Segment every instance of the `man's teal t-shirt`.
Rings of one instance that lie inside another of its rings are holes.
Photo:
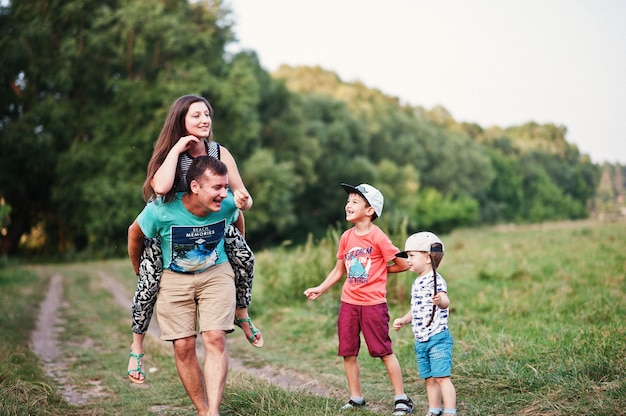
[[[177,194],[175,200],[165,203],[160,200],[148,203],[137,218],[137,222],[145,236],[149,238],[160,236],[163,255],[163,268],[176,272],[184,273],[201,272],[214,265],[228,261],[224,248],[224,237],[226,229],[237,219],[239,213],[232,194],[229,190],[229,197],[223,200],[220,211],[211,213],[205,217],[198,217],[189,212],[184,206],[182,200],[183,193]]]

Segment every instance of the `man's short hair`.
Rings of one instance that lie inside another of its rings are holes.
[[[186,180],[189,185],[195,179],[198,183],[200,178],[204,175],[205,171],[209,170],[210,173],[217,176],[224,176],[228,174],[227,166],[219,160],[211,156],[205,155],[206,156],[201,156],[194,159],[187,172]]]

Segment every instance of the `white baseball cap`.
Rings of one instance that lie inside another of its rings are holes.
[[[361,184],[355,187],[344,183],[340,184],[348,194],[352,193],[356,193],[360,195],[374,208],[377,219],[382,213],[384,202],[384,198],[381,192],[376,188],[368,184]]]
[[[405,250],[397,254],[396,257],[406,258],[408,257],[407,252],[411,251],[430,252],[444,252],[444,246],[441,240],[434,234],[430,232],[419,232],[408,237],[405,244]]]

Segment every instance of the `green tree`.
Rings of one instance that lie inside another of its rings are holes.
[[[203,94],[221,85],[225,73],[224,47],[233,37],[220,2],[153,1],[135,0],[120,3],[104,1],[73,1],[57,2],[16,0],[4,11],[1,42],[3,87],[2,98],[2,165],[9,167],[0,177],[0,193],[14,209],[11,215],[10,238],[3,239],[3,251],[15,251],[18,238],[38,221],[46,221],[49,238],[61,249],[73,245],[81,247],[88,243],[100,246],[124,242],[126,228],[141,207],[140,190],[152,146],[169,105],[177,96],[192,92]],[[16,182],[15,175],[22,170],[27,170],[26,182]]]
[[[450,232],[458,227],[471,225],[475,224],[478,218],[479,210],[479,205],[477,201],[471,197],[465,196],[454,198],[448,195],[443,194],[435,189],[429,188],[425,188],[419,195],[417,210],[414,215],[413,221],[408,223],[416,223],[415,229],[409,231],[424,230],[432,230],[442,234]]]
[[[237,160],[242,160],[253,153],[255,149],[262,145],[260,132],[261,126],[258,110],[261,100],[261,84],[264,80],[258,76],[259,61],[255,54],[241,53],[234,57],[231,63],[225,67],[224,78],[220,83],[206,92],[212,103],[215,111],[214,122],[214,129],[215,139],[227,146]]]
[[[89,137],[88,120],[88,111],[83,112],[86,97],[90,92],[90,84],[73,87],[81,78],[82,63],[80,58],[85,35],[90,28],[89,17],[102,2],[94,1],[43,2],[14,0],[0,12],[0,76],[2,80],[0,87],[0,163],[3,167],[0,174],[0,194],[12,208],[7,234],[2,239],[2,253],[16,253],[20,237],[40,222],[52,223],[59,220],[50,202],[53,189],[56,185],[55,168],[59,155],[69,147],[73,140],[83,140]]]
[[[491,160],[491,164],[495,173],[494,178],[487,190],[485,197],[481,202],[481,218],[482,222],[490,224],[502,222],[512,222],[521,220],[520,208],[523,202],[524,194],[523,184],[524,180],[519,164],[519,159],[510,156],[506,156],[496,151],[489,152]]]
[[[565,137],[568,130],[563,126],[557,126],[551,123],[545,124],[539,124],[535,122],[529,122],[519,126],[513,126],[504,130],[504,134],[508,137],[512,138],[517,148],[523,153],[532,153],[536,152],[557,155],[561,157],[565,157],[573,150],[578,153],[576,146],[567,142]]]
[[[247,160],[243,177],[244,182],[254,191],[254,208],[245,213],[246,227],[253,230],[248,234],[255,236],[248,241],[256,245],[270,242],[278,236],[288,235],[290,230],[297,222],[297,216],[294,208],[295,202],[293,198],[294,190],[303,185],[294,174],[294,167],[292,162],[277,162],[271,150],[267,149],[259,149]],[[247,225],[254,224],[253,228]]]
[[[372,181],[375,175],[375,167],[368,159],[363,145],[364,133],[357,119],[352,116],[345,104],[326,96],[316,95],[302,96],[302,114],[306,114],[306,118],[303,142],[313,154],[300,156],[309,160],[313,171],[313,177],[305,177],[306,184],[296,203],[296,209],[299,215],[309,220],[299,222],[292,232],[294,236],[304,237],[311,232],[318,235],[324,232],[328,226],[344,220],[343,203],[338,206],[337,201],[344,201],[345,193],[340,186],[341,182],[360,182]]]
[[[428,110],[401,104],[399,99],[359,83],[345,83],[335,74],[318,67],[282,67],[272,76],[265,71],[253,50],[229,55],[226,46],[234,40],[230,12],[221,1],[131,0],[122,3],[105,0],[30,1],[15,0],[0,9],[0,195],[3,224],[0,250],[16,253],[20,237],[34,227],[45,226],[47,251],[90,248],[105,253],[124,251],[127,227],[144,205],[140,191],[154,143],[171,103],[182,94],[194,93],[207,97],[214,107],[214,138],[232,152],[256,204],[246,215],[248,235],[254,247],[290,239],[301,242],[311,233],[319,237],[344,220],[345,193],[338,184],[368,182],[382,189],[386,198],[384,225],[394,228],[427,229],[442,232],[477,222],[526,221],[584,217],[599,179],[599,169],[565,140],[566,127],[529,123],[504,129],[457,122],[443,106]]]
[[[563,192],[550,178],[544,169],[539,165],[532,163],[526,163],[523,168],[524,174],[524,197],[520,209],[521,217],[528,222],[541,222],[551,220],[574,218],[579,217],[585,210],[582,204]]]

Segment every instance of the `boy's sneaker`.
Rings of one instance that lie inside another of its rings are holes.
[[[430,412],[424,416],[442,416],[442,415],[441,411],[440,413],[436,413]]]
[[[347,410],[364,407],[366,404],[364,400],[363,403],[358,403],[350,399],[345,405],[341,407],[341,410]]]
[[[407,397],[407,399],[403,399],[397,400],[395,402],[395,406],[394,411],[391,416],[401,416],[411,414],[413,411],[413,403],[411,399]]]

